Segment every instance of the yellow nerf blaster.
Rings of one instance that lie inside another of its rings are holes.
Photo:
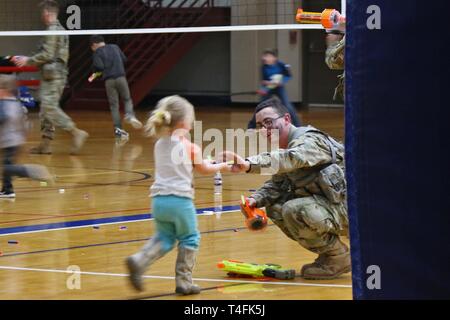
[[[298,8],[296,16],[296,22],[304,24],[321,24],[328,31],[336,31],[341,33],[345,33],[345,27],[346,17],[342,16],[340,12],[334,9],[326,9],[322,12],[307,12],[300,8]]]
[[[217,267],[222,270],[227,272],[227,274],[231,276],[236,275],[242,275],[254,277],[256,278],[261,277],[266,277],[273,278],[281,280],[289,280],[295,278],[295,270],[291,269],[283,269],[280,265],[272,264],[263,264],[245,263],[240,261],[232,260],[223,260],[217,264]]]

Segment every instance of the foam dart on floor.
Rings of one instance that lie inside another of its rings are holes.
[[[322,12],[307,12],[300,8],[298,8],[296,16],[296,22],[303,24],[321,24],[326,29],[342,29],[343,25],[345,25],[345,17],[340,14],[340,12],[334,9],[326,9]]]

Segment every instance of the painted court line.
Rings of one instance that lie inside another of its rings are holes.
[[[321,287],[336,288],[351,288],[351,285],[329,284],[309,283],[289,282],[285,282],[267,281],[269,282],[261,281],[239,280],[218,279],[202,278],[193,278],[194,281],[203,282],[212,282],[231,283],[254,284],[280,285],[297,286]],[[74,274],[74,272],[72,271],[56,269],[27,268],[23,267],[4,266],[0,266],[0,270],[28,271],[37,272],[57,273],[61,273]],[[75,272],[82,275],[104,276],[117,277],[128,277],[128,274],[118,273],[90,272],[86,271]],[[156,276],[144,275],[142,278],[151,279],[174,280],[176,278],[172,276]]]
[[[3,254],[0,258],[4,258],[18,256],[34,254],[54,252],[69,250],[89,248],[96,247],[113,245],[131,243],[150,240],[148,238],[143,238],[139,239],[136,239],[119,241],[102,243],[89,244],[69,247],[56,248],[39,250],[33,251],[23,252],[19,252]],[[239,227],[237,228],[230,228],[215,230],[205,231],[199,233],[203,234],[208,234],[222,232],[230,231],[243,230],[247,227]],[[269,224],[268,227],[274,226],[273,224]]]
[[[88,178],[91,176],[98,175],[113,175],[111,174],[117,175],[118,172],[114,171],[107,171],[107,172],[89,173],[72,174],[62,175],[57,175],[56,177],[57,179],[64,178],[76,177],[85,176]]]
[[[143,214],[124,216],[101,218],[97,219],[79,220],[46,224],[14,227],[0,228],[0,237],[2,236],[42,232],[73,229],[104,225],[123,224],[144,221],[149,221],[154,219],[151,213]],[[239,211],[239,206],[224,206],[221,213],[227,213]],[[201,209],[197,209],[197,215],[210,215],[214,210],[214,208],[205,208]]]

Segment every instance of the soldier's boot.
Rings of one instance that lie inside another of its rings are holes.
[[[165,253],[162,249],[161,242],[154,238],[149,241],[146,244],[142,249],[142,250],[131,256],[126,259],[126,263],[129,273],[129,279],[132,286],[138,291],[143,291],[144,289],[142,278],[142,276],[145,271],[150,265],[163,256]]]
[[[343,274],[351,271],[351,262],[349,249],[338,237],[337,239],[330,249],[324,253],[319,254],[319,256],[313,263],[304,265],[301,270],[301,275],[304,279],[313,280],[328,280],[337,278]]]
[[[175,292],[183,295],[198,294],[201,290],[199,286],[193,284],[192,277],[192,271],[195,264],[196,256],[198,251],[183,247],[178,247],[178,253],[176,263],[176,288]]]
[[[73,143],[71,151],[71,154],[78,154],[84,144],[86,139],[90,136],[89,135],[86,131],[81,130],[77,128],[73,128],[70,132],[72,134],[73,138]]]
[[[44,137],[43,136],[41,143],[37,146],[30,149],[30,153],[33,154],[52,154],[52,150],[50,145],[51,141],[51,139]]]
[[[54,182],[54,178],[49,172],[46,167],[39,165],[28,164],[24,166],[26,166],[26,170],[30,178],[35,180],[49,182],[47,183],[52,183]]]

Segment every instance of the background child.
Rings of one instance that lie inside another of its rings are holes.
[[[278,59],[278,54],[276,49],[266,49],[262,55],[262,65],[261,69],[262,79],[261,86],[258,92],[261,96],[261,101],[269,99],[276,95],[280,99],[282,103],[288,110],[291,116],[292,124],[297,127],[301,125],[295,108],[290,102],[285,85],[292,77],[290,66],[286,64]],[[248,124],[248,128],[252,129],[256,128],[255,114],[252,118]]]
[[[99,35],[93,35],[90,40],[91,49],[94,53],[93,58],[93,72],[102,72],[102,79],[105,80],[105,87],[113,119],[115,130],[115,136],[120,139],[124,140],[128,140],[128,133],[122,129],[121,120],[119,109],[119,96],[123,99],[125,107],[125,122],[129,123],[136,129],[140,129],[143,125],[135,116],[133,108],[133,103],[131,97],[124,66],[127,60],[124,54],[118,46],[114,44],[106,44],[104,38]]]
[[[0,146],[3,156],[3,185],[0,194],[0,198],[15,198],[15,194],[12,183],[12,176],[28,177],[37,180],[48,181],[52,181],[52,177],[44,166],[36,165],[15,165],[14,161],[19,148],[25,141],[24,112],[21,103],[17,100],[16,93],[16,76],[0,74]]]
[[[147,242],[139,252],[127,258],[127,264],[130,274],[131,284],[139,291],[143,290],[142,275],[151,264],[171,250],[178,239],[178,254],[176,262],[176,292],[184,295],[200,293],[200,288],[192,283],[192,270],[194,266],[200,240],[200,234],[197,228],[196,211],[193,202],[194,194],[193,183],[193,170],[202,174],[211,174],[221,171],[229,171],[230,166],[225,163],[215,164],[202,158],[200,147],[191,143],[185,136],[191,130],[195,117],[193,106],[184,98],[177,96],[169,96],[159,101],[155,110],[145,126],[145,130],[150,137],[159,136],[154,149],[155,161],[155,181],[151,188],[152,208],[157,231],[155,236]]]

